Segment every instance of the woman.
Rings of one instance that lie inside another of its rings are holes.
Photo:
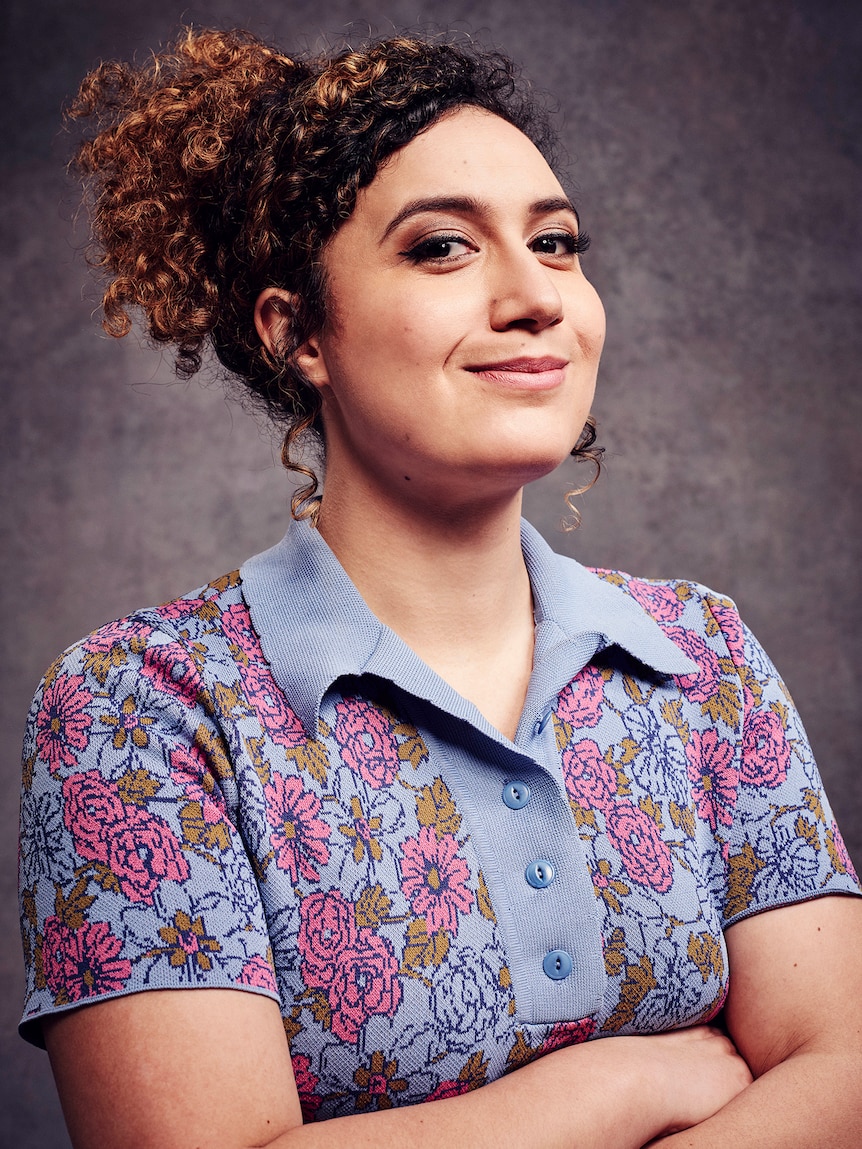
[[[107,64],[85,82],[76,111],[105,117],[78,161],[95,186],[95,230],[107,271],[106,328],[123,335],[130,305],[142,307],[153,338],[177,345],[181,370],[194,372],[204,343],[286,424],[285,463],[308,478],[284,542],[192,595],[100,629],[53,664],[34,703],[25,755],[21,876],[24,937],[30,977],[22,1033],[47,1045],[75,1145],[418,1145],[639,1146],[659,1136],[686,1145],[856,1145],[861,1128],[862,920],[854,876],[789,697],[730,602],[700,587],[592,573],[555,555],[519,517],[522,485],[556,467],[571,449],[594,458],[589,412],[605,327],[601,305],[578,264],[587,239],[548,161],[548,132],[501,57],[401,37],[326,60],[292,62],[243,33],[194,33],[142,70]],[[324,491],[295,451],[309,437],[326,456]],[[721,1011],[732,1041],[705,1024]]]

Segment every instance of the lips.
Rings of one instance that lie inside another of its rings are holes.
[[[531,358],[523,357],[509,360],[472,366],[467,369],[472,373],[494,384],[530,390],[550,389],[558,386],[563,382],[568,361],[554,357]]]

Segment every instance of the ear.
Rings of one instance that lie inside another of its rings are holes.
[[[257,299],[254,312],[255,327],[262,342],[273,357],[279,356],[282,348],[289,345],[296,306],[296,295],[281,288],[272,287],[264,290]],[[328,384],[328,374],[320,345],[319,336],[314,335],[300,346],[293,357],[297,366],[316,388]]]

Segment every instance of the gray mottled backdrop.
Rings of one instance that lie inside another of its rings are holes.
[[[155,0],[127,5],[113,0],[5,0],[2,69],[3,233],[2,388],[2,722],[0,1143],[24,1148],[67,1146],[45,1056],[15,1037],[22,982],[14,896],[18,753],[23,716],[42,670],[61,648],[108,619],[188,590],[277,540],[286,521],[288,492],[270,437],[216,387],[172,382],[170,363],[135,340],[108,341],[92,316],[95,296],[78,251],[83,236],[73,228],[74,194],[62,171],[71,143],[60,131],[60,105],[98,59],[142,53],[175,33],[181,21],[246,26],[286,46],[310,46],[354,20],[381,31],[434,19],[503,46],[556,95],[586,223],[595,240],[587,265],[609,312],[609,339],[596,409],[608,455],[607,474],[584,502],[584,527],[573,537],[558,530],[569,473],[558,473],[528,491],[527,513],[557,546],[586,561],[644,574],[693,577],[734,596],[782,670],[804,714],[832,799],[856,860],[862,859],[862,785],[859,764],[860,600],[858,595],[862,328],[860,321],[860,12],[853,0],[425,0]]]

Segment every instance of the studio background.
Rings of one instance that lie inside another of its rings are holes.
[[[46,1057],[16,1037],[23,982],[15,893],[15,843],[23,720],[41,672],[62,648],[109,619],[191,590],[281,538],[291,493],[270,434],[212,384],[176,383],[169,360],[134,337],[109,341],[93,314],[99,294],[83,263],[74,185],[63,175],[73,139],[61,130],[60,107],[99,59],[144,55],[189,23],[247,27],[287,49],[319,46],[321,35],[451,23],[510,52],[555,97],[585,227],[594,238],[585,266],[607,305],[609,334],[595,409],[608,464],[599,485],[581,503],[584,524],[574,535],[560,532],[564,491],[580,479],[572,464],[528,490],[526,512],[556,548],[586,562],[650,576],[687,576],[732,596],[779,666],[802,712],[833,804],[856,864],[862,861],[862,772],[860,768],[860,448],[862,444],[860,218],[862,9],[850,0],[473,0],[215,0],[210,3],[8,0],[4,6],[0,114],[3,155],[0,488],[2,659],[0,694],[0,1143],[18,1149],[68,1147]]]

